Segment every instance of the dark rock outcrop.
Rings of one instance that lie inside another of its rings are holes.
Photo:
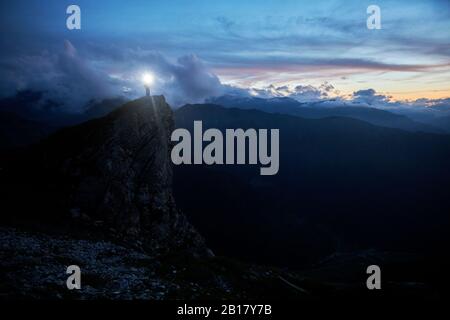
[[[148,250],[166,251],[187,249],[201,253],[206,252],[202,239],[187,221],[184,215],[177,210],[172,194],[172,165],[170,159],[170,135],[173,129],[172,111],[163,96],[153,96],[131,101],[104,117],[86,122],[80,125],[60,130],[29,150],[11,158],[2,171],[2,189],[9,205],[2,215],[16,219],[47,220],[53,223],[72,223],[77,220],[88,226],[95,225],[119,238],[135,240]]]

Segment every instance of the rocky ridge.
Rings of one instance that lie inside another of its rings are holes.
[[[180,250],[187,250],[200,255],[208,253],[202,238],[177,208],[172,193],[172,165],[170,159],[170,135],[174,126],[171,108],[165,101],[164,96],[152,96],[131,101],[102,118],[92,120],[79,125],[62,129],[26,151],[15,156],[2,170],[2,191],[4,191],[7,209],[1,218],[38,220],[39,223],[62,224],[73,226],[77,224],[106,232],[118,239],[133,242],[151,252],[164,252]]]

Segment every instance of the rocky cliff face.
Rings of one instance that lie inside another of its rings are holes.
[[[164,251],[176,249],[188,249],[200,252],[205,251],[203,240],[187,221],[184,215],[177,210],[172,193],[172,167],[170,159],[170,135],[173,129],[172,111],[162,95],[143,98],[129,102],[105,117],[61,130],[33,148],[15,157],[3,171],[3,191],[8,194],[9,204],[6,215],[17,217],[66,222],[81,221],[86,225],[94,225],[124,239],[134,239],[147,249]]]

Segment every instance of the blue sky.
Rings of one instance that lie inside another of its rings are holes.
[[[139,73],[148,70],[154,71],[160,80],[155,86],[157,91],[179,91],[181,95],[195,92],[191,98],[195,100],[203,95],[222,92],[220,86],[257,89],[304,86],[319,87],[325,83],[334,85],[336,95],[348,96],[358,90],[372,88],[377,92],[397,99],[440,98],[450,97],[450,0],[399,1],[304,1],[296,0],[260,1],[238,0],[216,1],[142,1],[84,1],[30,0],[26,1],[1,1],[1,68],[10,73],[0,86],[0,90],[6,91],[48,81],[51,74],[67,77],[59,55],[65,50],[69,50],[68,54],[82,70],[73,71],[84,76],[97,74],[95,81],[105,81],[118,84],[121,90],[135,90]],[[70,31],[65,28],[66,9],[69,4],[80,5],[82,14],[82,30]],[[371,3],[381,7],[381,30],[366,29],[367,8]],[[47,73],[46,80],[25,73],[30,70]],[[189,74],[198,75],[192,82]],[[14,71],[14,63],[22,64]],[[169,84],[172,80],[175,84],[172,89]],[[34,65],[25,68],[26,63]]]

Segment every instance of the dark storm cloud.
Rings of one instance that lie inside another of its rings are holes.
[[[69,109],[75,111],[83,105],[88,99],[107,97],[113,93],[108,86],[107,75],[95,69],[78,55],[77,51],[69,41],[65,41],[63,49],[57,53],[53,53],[46,50],[39,54],[32,55],[22,54],[10,57],[3,57],[0,66],[3,76],[1,80],[1,85],[3,95],[11,95],[20,90],[28,90],[41,91],[45,92],[45,98],[60,102]]]
[[[208,97],[223,94],[227,89],[221,83],[218,77],[210,71],[198,57],[194,55],[183,56],[172,62],[159,53],[140,49],[122,49],[111,46],[108,51],[90,53],[89,49],[83,48],[81,55],[72,43],[66,40],[63,49],[58,52],[45,51],[35,55],[23,54],[16,56],[1,57],[0,68],[3,75],[0,88],[3,96],[11,95],[20,90],[27,90],[44,91],[47,98],[60,102],[72,111],[80,110],[88,100],[105,98],[109,96],[124,95],[135,97],[143,94],[142,85],[139,79],[142,73],[150,71],[156,74],[157,79],[154,85],[154,93],[165,94],[169,102],[177,106],[185,103],[200,102]]]

